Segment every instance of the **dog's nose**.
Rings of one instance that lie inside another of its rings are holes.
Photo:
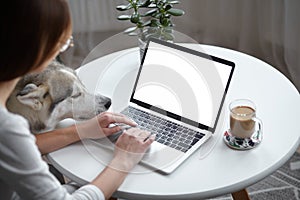
[[[108,100],[105,104],[104,106],[106,109],[110,109],[109,108],[111,105],[111,100],[109,98]]]

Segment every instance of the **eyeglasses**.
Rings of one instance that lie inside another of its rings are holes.
[[[73,37],[74,36],[70,36],[70,37],[60,49],[60,53],[61,53],[65,51],[70,47],[73,47],[74,46]]]

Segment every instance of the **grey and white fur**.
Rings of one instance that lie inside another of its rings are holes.
[[[38,133],[44,130],[53,129],[58,123],[60,121],[67,118],[72,118],[76,120],[82,120],[89,119],[106,110],[111,106],[111,99],[99,94],[93,94],[89,92],[76,74],[74,70],[56,61],[52,61],[49,65],[43,72],[39,73],[25,75],[17,84],[10,96],[6,104],[9,111],[21,115],[27,119],[29,123],[31,131],[34,133]]]

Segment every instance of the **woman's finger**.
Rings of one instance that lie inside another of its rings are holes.
[[[144,141],[145,145],[148,146],[155,140],[156,135],[154,134],[150,134]]]
[[[131,128],[129,132],[130,134],[134,136],[140,141],[145,142],[151,135],[151,133],[147,131],[136,128]]]
[[[132,136],[137,137],[141,131],[140,129],[136,128],[131,128],[125,131],[127,132],[127,133]]]
[[[114,116],[114,123],[125,124],[129,125],[130,126],[137,126],[138,124],[136,122],[129,118],[125,116]]]
[[[106,117],[107,123],[109,124],[113,123],[122,124],[126,124],[132,126],[137,126],[137,123],[130,119],[124,115],[120,113],[112,113],[106,112],[107,113],[102,115],[106,115],[102,117]]]
[[[119,126],[115,126],[105,129],[105,134],[108,135],[106,136],[111,135],[118,132],[122,130],[123,129]]]

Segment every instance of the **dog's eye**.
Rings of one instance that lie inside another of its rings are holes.
[[[70,97],[74,98],[79,98],[77,97],[81,96],[82,93],[80,92],[76,94]]]
[[[43,96],[44,100],[49,94],[49,92],[46,92]]]

